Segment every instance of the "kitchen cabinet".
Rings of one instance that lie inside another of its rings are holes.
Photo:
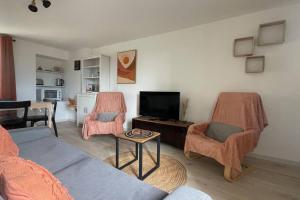
[[[78,94],[77,97],[77,126],[78,126],[83,123],[85,116],[91,113],[94,107],[95,106],[97,93],[84,93],[82,94]]]

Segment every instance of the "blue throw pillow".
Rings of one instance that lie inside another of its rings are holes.
[[[118,114],[117,112],[105,112],[101,113],[98,113],[97,116],[96,120],[98,121],[105,122],[109,122],[114,121]]]

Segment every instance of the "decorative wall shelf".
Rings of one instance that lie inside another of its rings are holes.
[[[254,52],[255,41],[254,43],[254,37],[246,37],[242,38],[239,38],[234,40],[233,56],[235,57],[252,56]]]
[[[260,73],[264,72],[265,62],[265,56],[250,56],[252,57],[248,57],[246,58],[245,69],[246,73]]]
[[[59,74],[63,75],[65,73],[61,71],[54,71],[40,70],[36,70],[37,73],[46,73],[55,74]]]
[[[286,20],[280,20],[282,21],[277,21],[269,23],[261,24],[259,27],[258,38],[257,45],[260,46],[264,46],[268,45],[279,44],[284,43],[285,39]]]
[[[82,77],[85,79],[99,79],[99,75],[98,77]]]
[[[45,88],[64,88],[64,86],[48,85],[36,85],[36,87]]]
[[[99,68],[99,65],[94,65],[96,66],[86,66],[83,68],[88,69]]]

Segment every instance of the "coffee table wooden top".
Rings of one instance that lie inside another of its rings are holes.
[[[153,139],[161,135],[159,134],[161,133],[152,131],[153,135],[149,137],[141,138],[131,138],[126,136],[125,134],[126,132],[123,133],[119,135],[116,135],[117,138],[118,136],[118,138],[126,140],[137,143],[144,143]]]

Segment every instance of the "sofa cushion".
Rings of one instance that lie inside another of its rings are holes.
[[[0,183],[1,181],[0,190],[1,195],[6,199],[13,200],[36,200],[40,199],[55,200],[63,199],[64,200],[72,200],[73,198],[69,195],[67,190],[61,184],[52,174],[42,167],[31,161],[25,160],[19,157],[0,157]]]
[[[220,123],[218,122],[211,122],[209,125],[209,126],[205,132],[206,136],[214,139],[220,142],[225,142],[228,137],[233,134],[236,133],[243,131],[243,129],[242,128],[227,124]]]
[[[114,168],[99,160],[87,158],[62,170],[55,173],[54,175],[68,188],[70,193],[75,199],[86,200],[132,200],[157,200],[162,199],[168,194],[147,184],[139,180],[135,177],[129,176],[123,172]]]
[[[51,136],[52,137],[44,137],[37,140],[33,140],[19,144],[20,152],[20,156],[26,159],[29,159],[41,165],[42,165],[52,173],[62,169],[88,156],[87,154],[70,145],[65,143],[61,140],[55,137]]]
[[[105,122],[109,122],[114,121],[118,114],[117,112],[101,112],[103,113],[98,113],[97,116],[97,121]]]
[[[7,130],[0,125],[0,156],[18,156],[19,152],[19,148],[17,146],[14,142]]]
[[[50,128],[40,127],[32,127],[34,128],[29,128],[13,129],[9,130],[9,132],[11,135],[13,139],[16,144],[20,144],[22,143],[36,140],[53,135]]]
[[[205,193],[195,189],[189,187],[183,186],[182,186],[178,188],[165,198],[163,199],[166,200],[212,200],[212,198],[208,195]]]

